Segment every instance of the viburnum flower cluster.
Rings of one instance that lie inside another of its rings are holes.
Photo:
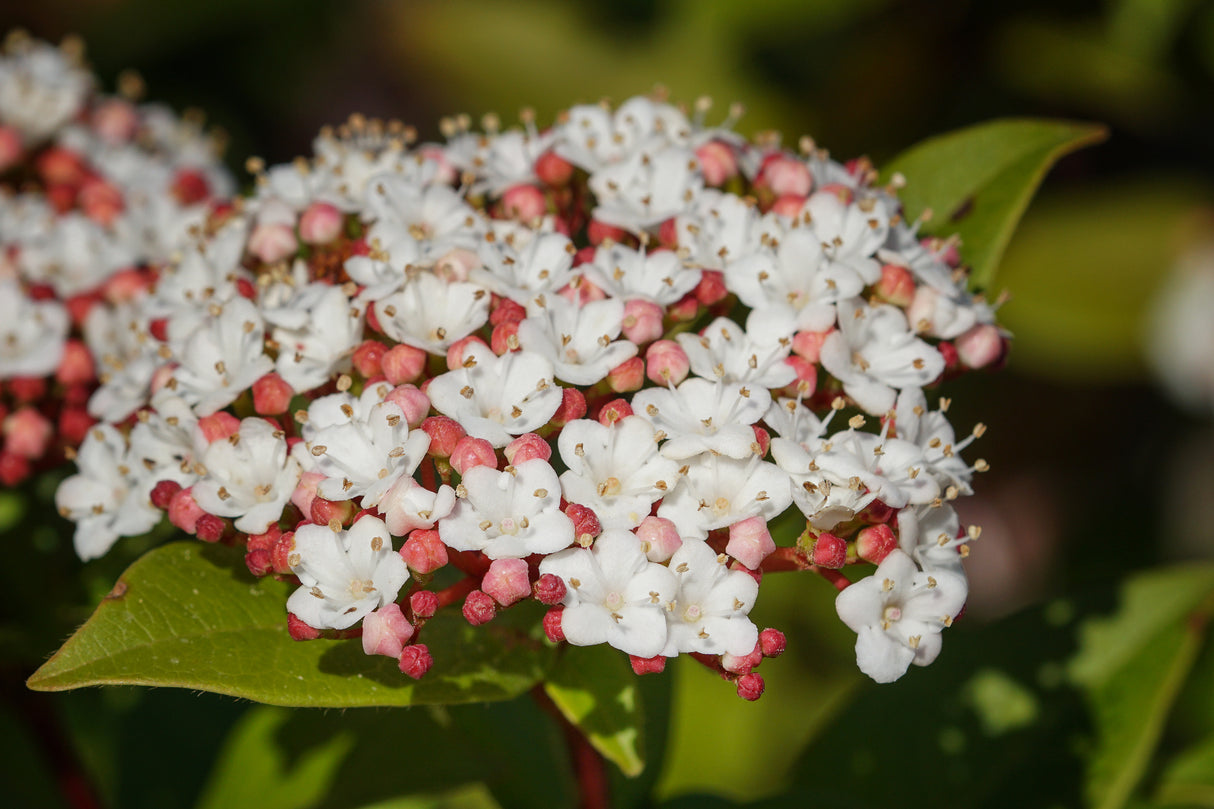
[[[125,387],[144,388],[155,365],[142,356],[147,337],[139,329],[139,310],[155,278],[157,266],[188,246],[187,229],[203,224],[214,198],[232,194],[232,182],[219,161],[217,140],[203,132],[195,120],[181,119],[162,106],[137,104],[138,78],[125,76],[121,96],[100,94],[76,41],[67,40],[57,48],[19,33],[8,36],[0,53],[0,446],[0,484],[13,485],[73,452],[96,419],[121,420]]]
[[[530,114],[506,131],[489,115],[478,132],[464,116],[443,122],[444,143],[419,143],[410,128],[357,118],[317,138],[313,157],[268,169],[254,159],[255,193],[211,215],[132,312],[142,339],[125,364],[142,372],[114,376],[96,395],[107,422],[92,430],[57,498],[84,559],[101,555],[120,536],[144,531],[161,517],[203,540],[242,546],[250,572],[299,583],[286,608],[293,638],[361,636],[366,653],[393,656],[407,675],[421,677],[433,661],[424,626],[437,610],[457,606],[474,626],[523,601],[547,605],[543,628],[553,642],[610,645],[628,654],[637,673],[660,671],[667,658],[688,653],[732,682],[747,700],[762,694],[759,662],[784,650],[785,636],[750,619],[764,576],[777,571],[814,571],[839,588],[838,615],[858,633],[858,667],[880,682],[932,661],[968,594],[962,561],[977,530],[963,528],[951,504],[986,464],[961,458],[982,427],[959,437],[934,391],[948,377],[1001,362],[1007,346],[990,306],[967,290],[955,243],[922,238],[866,160],[838,163],[806,139],[796,151],[705,124],[706,101],[689,113],[660,99],[637,97],[618,107],[577,105],[541,131]],[[851,585],[842,568],[876,563],[876,572]]]

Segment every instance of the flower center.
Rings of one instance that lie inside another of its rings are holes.
[[[599,487],[599,496],[615,496],[621,493],[622,487],[621,483],[618,478],[612,476],[603,481]]]
[[[899,606],[890,604],[883,610],[883,622],[888,623],[898,622],[902,617],[902,613]]]
[[[731,504],[729,499],[723,496],[717,498],[712,506],[714,513],[717,517],[721,517],[729,513],[731,508]]]
[[[349,591],[352,597],[356,600],[362,600],[377,589],[371,580],[367,579],[352,579],[349,584]]]
[[[499,526],[501,534],[513,536],[517,535],[519,531],[519,526],[516,520],[512,517],[507,517],[502,519]]]
[[[684,609],[682,617],[685,622],[696,622],[702,617],[703,613],[699,604],[690,604]]]
[[[606,597],[604,601],[604,606],[608,609],[614,612],[619,610],[623,607],[625,602],[622,594],[616,591],[611,591]]]

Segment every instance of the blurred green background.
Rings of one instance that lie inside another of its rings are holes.
[[[972,375],[954,386],[952,417],[961,432],[979,420],[991,428],[976,450],[993,466],[959,510],[985,530],[971,557],[972,595],[966,620],[949,632],[941,661],[878,690],[853,671],[852,636],[833,616],[833,592],[819,581],[768,581],[756,615],[790,636],[790,654],[763,667],[769,693],[757,704],[744,703],[694,664],[677,667],[650,691],[674,690],[669,743],[648,774],[662,800],[698,792],[746,802],[793,791],[815,805],[1071,806],[1214,805],[1214,660],[1199,643],[1170,697],[1155,706],[1157,746],[1138,752],[1137,778],[1123,793],[1093,790],[1091,779],[1114,728],[1131,726],[1132,705],[1112,720],[1102,713],[1094,681],[1062,672],[1091,621],[1126,608],[1116,594],[1119,583],[1138,571],[1214,557],[1214,440],[1209,411],[1182,412],[1155,383],[1143,346],[1154,296],[1178,261],[1213,241],[1214,3],[1197,0],[984,3],[964,0],[669,0],[375,2],[294,0],[41,0],[0,5],[0,30],[21,27],[51,41],[76,32],[108,89],[125,67],[145,77],[149,99],[201,110],[229,135],[233,170],[252,154],[277,163],[307,152],[316,129],[355,113],[402,119],[433,139],[442,114],[498,112],[508,122],[526,105],[545,123],[570,103],[625,98],[663,84],[675,100],[716,99],[710,122],[739,100],[747,107],[739,131],[782,130],[788,144],[807,133],[842,159],[867,153],[878,165],[924,137],[994,117],[1045,116],[1101,121],[1112,130],[1108,142],[1064,159],[1030,208],[993,286],[1011,293],[999,316],[1016,337],[1007,371]],[[443,723],[418,711],[323,715],[299,732],[318,746],[277,761],[270,727],[287,726],[284,713],[205,695],[121,689],[54,695],[25,693],[22,680],[81,619],[146,543],[127,541],[110,558],[82,567],[71,556],[66,527],[38,507],[54,486],[47,481],[0,504],[8,558],[2,569],[4,712],[0,720],[6,780],[28,789],[16,806],[220,806],[230,794],[267,806],[364,806],[392,794],[335,788],[351,747],[327,743],[352,723],[392,740],[404,723]],[[471,759],[446,779],[407,778],[459,805],[483,805],[484,790],[445,791],[479,774]],[[478,716],[507,747],[526,722],[501,705]],[[428,766],[419,752],[392,758],[379,749],[394,776]],[[1147,623],[1138,641],[1165,643],[1164,625]],[[1177,759],[1198,774],[1174,786]],[[255,776],[239,768],[260,754]]]

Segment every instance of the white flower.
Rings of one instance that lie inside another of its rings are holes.
[[[680,255],[694,265],[708,269],[723,270],[733,262],[742,260],[773,240],[781,238],[786,229],[779,216],[773,213],[763,215],[758,212],[757,206],[734,195],[709,189],[701,192],[692,203],[693,209],[679,216],[676,223]]]
[[[262,418],[245,418],[241,423],[239,431],[228,438],[214,441],[204,451],[201,458],[206,476],[193,487],[194,498],[205,511],[218,516],[235,518],[234,527],[248,534],[261,533],[279,519],[300,478],[301,470],[298,461],[289,455],[286,441],[281,432]]]
[[[604,528],[635,528],[649,514],[652,504],[673,487],[678,477],[678,464],[659,455],[653,427],[641,418],[631,416],[620,420],[609,427],[593,421],[583,419],[570,422],[563,428],[558,439],[559,453],[568,469],[560,478],[565,500],[592,508]]]
[[[422,271],[414,273],[400,291],[385,297],[376,304],[376,315],[385,334],[394,339],[434,354],[443,355],[452,344],[474,332],[487,322],[491,297],[487,290],[473,283],[461,282],[448,283],[429,272]]]
[[[0,57],[0,120],[18,129],[31,145],[47,137],[77,114],[84,105],[93,83],[90,73],[61,49],[47,44],[26,40]]]
[[[648,561],[637,537],[629,531],[609,530],[602,533],[591,548],[572,548],[548,557],[541,562],[539,569],[541,575],[550,573],[562,579],[566,585],[561,624],[566,639],[573,645],[584,646],[605,643],[628,654],[648,659],[660,654],[666,645],[667,635],[666,605],[674,598],[677,586],[675,576],[665,566]]]
[[[673,147],[652,153],[641,153],[596,171],[587,182],[598,202],[592,214],[596,220],[635,232],[641,232],[686,212],[704,185],[695,153],[688,149]]]
[[[560,483],[554,470],[543,460],[533,459],[500,472],[485,465],[467,470],[457,491],[460,497],[450,515],[438,522],[440,539],[453,549],[481,551],[490,559],[521,558],[537,553],[548,554],[568,547],[574,540],[573,522],[560,511]]]
[[[209,315],[186,340],[179,356],[180,365],[174,371],[167,386],[193,405],[199,416],[209,415],[231,403],[261,377],[274,368],[274,361],[264,353],[264,328],[260,314],[253,303],[238,297],[222,305],[213,303]]]
[[[455,490],[447,485],[440,485],[437,491],[432,491],[422,486],[410,477],[402,476],[388,490],[380,500],[377,507],[394,536],[403,536],[415,529],[432,529],[437,522],[451,513],[456,501]]]
[[[703,452],[719,453],[734,458],[745,458],[755,452],[755,436],[751,425],[762,417],[770,406],[771,396],[765,388],[688,378],[677,389],[649,388],[636,393],[632,402],[634,412],[652,423],[666,440],[661,449],[663,456],[677,460],[686,459]]]
[[[942,488],[955,487],[958,494],[972,495],[971,483],[975,467],[968,465],[958,454],[986,431],[981,423],[975,427],[971,435],[957,441],[952,427],[942,410],[930,411],[926,410],[926,399],[921,389],[909,388],[899,394],[896,407],[896,429],[899,437],[917,445],[923,454],[924,462]]]
[[[944,571],[920,572],[907,554],[896,548],[886,556],[873,575],[852,584],[840,593],[835,601],[838,615],[858,636],[856,646],[857,663],[860,670],[879,683],[891,682],[900,678],[911,664],[928,665],[938,656],[941,648],[941,630],[950,625],[965,603],[967,592],[966,580]]]
[[[796,379],[796,370],[784,361],[790,354],[795,325],[786,310],[753,310],[748,317],[746,331],[728,317],[717,318],[698,335],[680,333],[676,339],[687,355],[692,372],[704,378],[771,389],[784,387]]]
[[[685,144],[691,135],[691,127],[685,116],[673,106],[642,97],[633,97],[614,111],[595,105],[581,105],[570,108],[566,121],[559,126],[555,146],[557,154],[572,163],[592,173],[603,167],[620,162],[643,151],[651,151],[672,143]]]
[[[962,561],[969,553],[968,542],[978,536],[978,528],[972,527],[966,531],[962,530],[957,512],[947,504],[915,508],[905,508],[898,512],[897,521],[899,544],[902,550],[909,554],[922,569],[930,573],[940,570],[946,571],[964,578],[965,573]]]
[[[788,475],[773,464],[762,461],[754,454],[747,461],[715,455],[705,455],[689,465],[673,492],[664,499],[656,515],[673,521],[683,538],[705,539],[709,532],[755,516],[770,520],[784,511],[793,502]]]
[[[296,391],[306,391],[328,382],[335,372],[349,367],[349,356],[362,339],[364,314],[361,307],[353,305],[341,288],[320,282],[315,282],[302,288],[289,304],[278,309],[264,311],[266,320],[275,325],[271,338],[280,346],[275,368],[281,377]]]
[[[985,301],[961,291],[942,293],[930,287],[922,286],[917,289],[907,312],[908,321],[917,332],[941,339],[954,339],[977,325],[995,323],[994,311]]]
[[[754,649],[758,639],[758,629],[747,616],[758,595],[758,584],[753,577],[742,571],[729,569],[726,555],[719,555],[704,542],[684,542],[667,563],[679,585],[671,608],[667,613],[668,640],[661,654],[671,657],[684,653],[747,655]]]
[[[805,205],[805,210],[814,231],[823,246],[827,257],[831,262],[844,265],[846,269],[836,269],[830,274],[853,272],[868,285],[880,280],[880,263],[872,258],[885,241],[890,227],[888,209],[882,198],[877,195],[862,195],[853,202],[845,203],[837,194],[830,191],[820,191],[810,195]]]
[[[403,228],[420,242],[427,242],[437,254],[455,247],[475,248],[484,230],[483,217],[455,191],[443,185],[421,185],[414,179],[393,172],[374,177],[368,182],[366,208],[370,216],[379,222]]]
[[[611,297],[648,300],[664,307],[675,303],[693,290],[701,280],[702,272],[698,269],[686,266],[675,252],[668,250],[658,250],[648,253],[642,248],[636,249],[620,244],[605,244],[597,248],[593,263],[580,266],[587,278]]]
[[[838,329],[827,336],[822,346],[820,359],[825,369],[842,382],[846,393],[864,410],[873,415],[883,415],[893,408],[895,401],[895,388],[922,387],[936,379],[944,369],[944,360],[938,351],[917,337],[908,329],[905,317],[900,309],[884,304],[871,307],[858,297],[838,302]]]
[[[306,445],[315,462],[314,470],[326,476],[318,485],[317,494],[333,502],[361,497],[362,508],[374,507],[397,481],[412,474],[422,460],[429,445],[429,436],[422,430],[411,430],[399,406],[384,400],[388,385],[369,386],[357,400],[348,394],[339,393],[314,401],[309,411],[332,405],[334,400],[341,400],[336,406],[348,417],[344,421],[319,427],[309,418],[309,424],[305,429]]]
[[[570,239],[561,233],[536,233],[522,244],[518,238],[496,238],[481,244],[478,251],[484,264],[483,268],[474,268],[469,275],[469,279],[499,295],[523,304],[535,296],[554,293],[573,279],[573,261],[576,250]]]
[[[110,425],[99,425],[92,428],[81,445],[76,460],[78,472],[61,483],[55,495],[56,508],[62,516],[77,523],[74,539],[76,553],[85,561],[104,555],[120,536],[134,536],[147,532],[159,522],[163,513],[151,505],[148,493],[156,481],[149,478],[142,466],[130,461],[126,439]]]
[[[554,382],[552,364],[541,355],[529,351],[510,352],[498,358],[488,347],[478,344],[469,346],[462,367],[433,378],[427,391],[434,409],[460,423],[469,435],[487,440],[495,447],[504,447],[515,436],[534,431],[548,422],[560,406],[564,395]]]
[[[315,629],[347,629],[359,622],[370,612],[393,602],[409,576],[408,568],[401,556],[393,550],[390,534],[384,522],[372,516],[364,516],[346,531],[333,532],[328,526],[304,525],[295,530],[293,546],[288,557],[292,572],[300,578],[301,586],[287,600],[287,610]]]
[[[546,357],[553,365],[555,378],[574,385],[590,386],[605,378],[615,367],[636,355],[638,347],[629,340],[617,340],[622,329],[624,314],[623,299],[611,298],[589,302],[581,306],[559,295],[547,296],[540,295],[527,304],[528,317],[519,323],[517,335],[522,348]]]
[[[26,297],[14,279],[0,279],[0,379],[47,376],[55,371],[60,362],[70,324],[67,311],[58,301],[35,301]]]
[[[54,220],[40,237],[23,245],[18,255],[19,266],[30,279],[51,284],[61,299],[92,291],[118,270],[135,264],[137,258],[133,250],[112,231],[100,225],[78,212],[72,211]]]

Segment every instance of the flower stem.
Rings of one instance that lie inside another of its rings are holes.
[[[557,720],[565,736],[578,793],[578,805],[580,809],[610,809],[610,784],[605,760],[593,747],[583,733],[566,718],[544,690],[542,684],[534,686],[530,693],[537,704]]]

